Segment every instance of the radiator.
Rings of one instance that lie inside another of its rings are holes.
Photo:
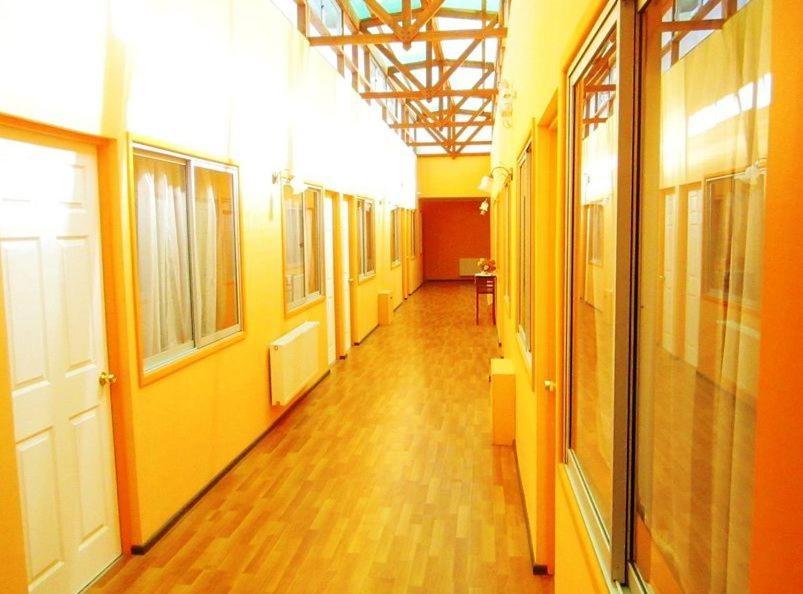
[[[320,322],[305,322],[270,344],[269,353],[271,401],[273,405],[286,405],[303,392],[316,378],[319,372],[319,344]]]
[[[479,271],[478,262],[479,258],[460,258],[459,261],[459,276],[473,276]]]

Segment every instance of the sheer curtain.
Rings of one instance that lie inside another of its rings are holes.
[[[289,185],[283,186],[284,197],[283,204],[285,221],[284,226],[285,240],[284,244],[285,256],[285,290],[287,304],[296,304],[305,298],[305,284],[304,261],[305,257],[303,204],[302,195],[294,195]]]
[[[753,0],[679,59],[662,63],[666,38],[659,33],[660,5],[656,1],[648,10],[645,109],[645,150],[642,164],[640,306],[639,313],[636,559],[638,568],[657,593],[717,593],[740,594],[747,591],[752,504],[753,448],[761,313],[760,296],[768,109],[770,100],[769,23],[770,0]]]
[[[186,173],[184,165],[138,155],[135,159],[135,178],[137,190],[137,224],[141,335],[143,354],[146,359],[192,346],[192,334],[187,213]]]

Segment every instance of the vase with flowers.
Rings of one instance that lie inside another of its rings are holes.
[[[477,265],[481,273],[490,275],[495,273],[496,269],[496,265],[495,260],[491,259],[482,258],[478,260]]]

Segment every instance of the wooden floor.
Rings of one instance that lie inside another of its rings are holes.
[[[307,398],[185,516],[145,557],[125,557],[94,585],[92,592],[284,592],[390,593],[394,592],[549,593],[552,583],[532,575],[514,458],[511,448],[490,446],[490,407],[488,397],[488,360],[496,354],[495,329],[489,324],[474,326],[472,285],[446,283],[425,285],[398,310],[392,326],[378,329],[344,361]]]

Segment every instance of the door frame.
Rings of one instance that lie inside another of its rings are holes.
[[[135,485],[131,479],[129,460],[133,454],[127,438],[130,434],[131,422],[129,411],[131,371],[127,363],[125,316],[114,313],[127,311],[126,300],[124,238],[127,220],[121,199],[125,178],[122,174],[127,158],[126,153],[127,143],[114,138],[86,134],[35,122],[0,113],[0,126],[14,134],[44,138],[56,138],[94,147],[97,154],[98,196],[100,247],[103,280],[102,284],[108,369],[117,375],[119,380],[109,386],[112,440],[121,551],[129,550],[133,539],[138,537],[133,531],[132,519],[136,513]],[[0,287],[0,348],[3,352],[0,363],[0,418],[13,416],[6,355],[7,341],[3,292]],[[11,490],[17,502],[19,532],[13,536],[20,549],[27,588],[27,569],[19,494],[19,488]],[[15,457],[9,466],[18,482],[18,471]]]

